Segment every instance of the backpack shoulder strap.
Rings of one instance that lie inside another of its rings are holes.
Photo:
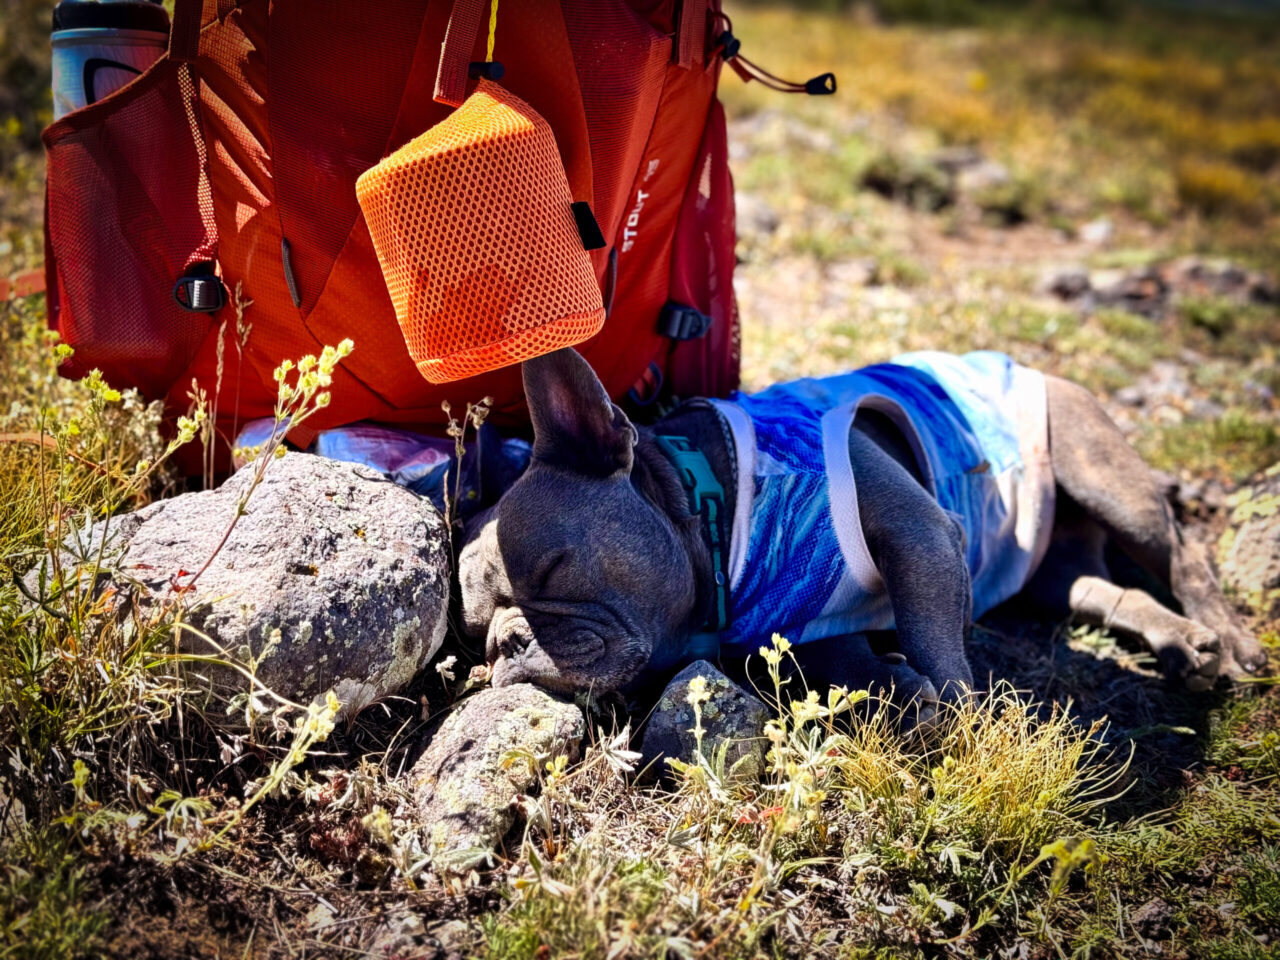
[[[202,0],[175,0],[174,13],[172,21],[169,50],[169,57],[172,61],[180,63],[192,63],[197,59],[200,33],[202,24],[203,6]]]
[[[687,69],[702,69],[704,65],[704,58],[706,42],[706,30],[709,7],[707,0],[682,0],[677,28],[677,61],[680,66]]]

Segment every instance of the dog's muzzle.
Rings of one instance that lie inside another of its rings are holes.
[[[492,621],[486,644],[486,658],[494,666],[493,681],[498,686],[521,682],[531,682],[553,687],[571,687],[580,682],[580,677],[605,655],[607,648],[605,640],[593,630],[581,628],[558,632],[554,639],[549,635],[540,638],[539,632],[519,608],[508,608],[498,612]]]

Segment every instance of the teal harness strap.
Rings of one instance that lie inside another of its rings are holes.
[[[656,435],[655,442],[672,463],[687,493],[690,512],[700,517],[711,554],[715,594],[712,609],[698,631],[690,636],[684,659],[717,659],[719,652],[719,634],[729,623],[728,596],[728,523],[724,488],[714,474],[706,457],[688,438],[676,435]]]

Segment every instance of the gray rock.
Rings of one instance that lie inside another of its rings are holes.
[[[1229,298],[1241,302],[1275,303],[1277,299],[1277,287],[1266,275],[1246,269],[1227,260],[1185,257],[1172,264],[1171,273],[1179,292],[1188,296],[1215,296]]]
[[[1148,406],[1153,407],[1168,403],[1178,407],[1188,406],[1192,388],[1185,367],[1178,363],[1161,360],[1154,362],[1149,370],[1136,383],[1117,391],[1115,397],[1117,402],[1136,407]]]
[[[459,958],[472,955],[479,935],[465,921],[454,919],[443,921],[429,930],[428,937],[433,939],[438,946],[442,956],[448,958]]]
[[[318,932],[332,926],[337,919],[336,911],[326,902],[322,901],[316,903],[307,913],[304,921],[309,931]]]
[[[463,872],[487,860],[516,820],[515,796],[529,792],[538,782],[537,770],[521,760],[504,764],[504,758],[513,751],[523,751],[539,758],[538,765],[557,753],[575,757],[585,730],[585,719],[577,706],[559,701],[531,684],[486,688],[469,698],[447,719],[409,774],[411,815],[423,830],[423,848],[439,872]]]
[[[829,263],[826,267],[826,277],[835,288],[834,292],[838,297],[847,298],[856,294],[848,288],[858,288],[866,286],[876,279],[879,267],[878,261],[873,257],[863,257]],[[833,308],[838,308],[839,302],[832,304]]]
[[[1144,405],[1146,401],[1146,393],[1142,388],[1135,385],[1131,385],[1122,388],[1117,391],[1114,396],[1115,401],[1126,406],[1135,407],[1140,407]]]
[[[933,154],[930,159],[933,164],[950,175],[954,175],[965,169],[977,166],[985,162],[982,152],[976,147],[964,145],[959,145],[940,149]]]
[[[776,232],[780,224],[779,216],[773,208],[754,194],[739,191],[735,197],[737,231],[740,237],[759,236],[766,236]]]
[[[428,925],[408,906],[400,906],[392,909],[387,917],[369,934],[362,938],[360,956],[382,960],[457,960],[474,955],[482,934],[462,920],[452,919]]]
[[[860,183],[864,187],[892,200],[906,204],[916,209],[934,212],[950,206],[957,200],[955,176],[925,158],[886,151],[873,159],[863,172]]]
[[[809,124],[790,111],[770,108],[756,111],[745,117],[736,119],[727,126],[731,162],[740,162],[758,153],[773,152],[791,147],[825,154],[834,149],[835,140],[827,129]]]
[[[1090,293],[1092,289],[1089,272],[1081,266],[1067,266],[1049,270],[1042,276],[1039,286],[1043,291],[1065,300],[1074,300]]]
[[[1267,470],[1260,482],[1237,491],[1228,498],[1227,504],[1231,509],[1231,525],[1223,535],[1218,551],[1223,583],[1264,617],[1280,617],[1280,462]]]
[[[1006,186],[1013,181],[1008,169],[1001,163],[989,160],[983,160],[978,163],[961,169],[955,174],[957,192],[962,196],[976,196]]]
[[[1275,391],[1268,385],[1249,378],[1243,384],[1244,391],[1253,398],[1257,404],[1265,409],[1269,409],[1272,402],[1275,398]]]
[[[1095,271],[1091,276],[1091,282],[1096,294],[1096,300],[1099,305],[1119,308],[1149,318],[1161,317],[1169,304],[1170,286],[1163,274],[1155,268],[1148,267],[1124,271],[1109,270]]]
[[[222,549],[217,550],[252,479],[252,464],[235,474],[216,490],[183,494],[111,521],[108,550],[122,549],[111,576],[121,610],[134,600],[145,610],[181,603],[186,621],[242,662],[257,658],[257,678],[279,694],[306,701],[332,689],[350,712],[404,687],[440,648],[446,627],[450,566],[447,527],[431,503],[367,468],[307,454],[291,453],[270,464]],[[202,655],[215,653],[203,639],[184,630],[182,648]],[[244,680],[227,671],[225,679],[243,690]],[[100,542],[103,527],[96,526],[90,540]],[[192,585],[193,577],[212,555],[213,560]]]
[[[1085,243],[1092,245],[1103,245],[1109,243],[1114,234],[1114,225],[1108,217],[1101,217],[1083,224],[1078,231],[1079,238]]]
[[[1157,897],[1142,906],[1130,916],[1130,923],[1137,932],[1146,939],[1151,940],[1161,939],[1170,932],[1175,914],[1173,908],[1161,898]]]
[[[978,148],[967,146],[954,146],[937,151],[929,157],[928,164],[950,178],[952,199],[974,201],[985,207],[984,200],[991,199],[993,194],[1013,184],[1013,178],[1005,164],[986,158]]]
[[[822,127],[809,124],[790,113],[783,113],[779,115],[783,123],[788,143],[805,150],[820,153],[829,153],[834,150],[835,142],[832,134]]]
[[[741,688],[707,661],[699,660],[686,667],[668,684],[648,721],[642,744],[643,765],[658,774],[663,770],[662,757],[672,757],[690,763],[695,757],[696,740],[692,731],[695,724],[693,707],[687,702],[690,681],[695,677],[704,677],[710,698],[702,705],[703,754],[711,759],[722,743],[729,743],[726,758],[726,769],[737,765],[736,773],[747,778],[757,778],[764,773],[767,743],[763,738],[764,727],[771,713],[764,703]]]
[[[405,906],[392,911],[368,939],[365,945],[367,956],[393,958],[397,960],[434,960],[441,952],[433,945],[427,943],[425,926],[421,918]]]
[[[1210,421],[1217,420],[1225,415],[1227,407],[1217,402],[1209,399],[1197,398],[1191,401],[1188,413],[1190,417],[1194,419]]]

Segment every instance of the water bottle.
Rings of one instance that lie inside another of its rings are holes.
[[[62,0],[54,9],[51,35],[54,120],[112,93],[148,69],[167,50],[170,26],[168,14],[157,0]]]

